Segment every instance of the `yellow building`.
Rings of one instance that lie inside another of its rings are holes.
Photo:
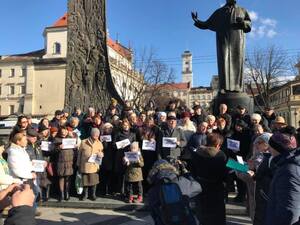
[[[44,49],[24,54],[5,56],[1,56],[0,61],[0,115],[8,115],[16,113],[20,113],[36,115],[44,115],[53,114],[56,109],[63,109],[64,105],[66,66],[67,44],[67,14],[66,14],[51,26],[46,28],[43,34],[45,42]],[[132,98],[134,89],[127,88],[128,83],[131,87],[138,87],[142,84],[143,80],[141,75],[133,71],[132,66],[132,54],[131,50],[123,46],[118,42],[108,38],[107,42],[109,58],[113,79],[117,89],[121,97],[126,100]],[[124,91],[124,83],[126,84],[126,92]]]

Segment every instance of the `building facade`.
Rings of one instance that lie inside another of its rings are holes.
[[[20,113],[36,115],[42,115],[53,114],[56,109],[63,109],[64,105],[66,68],[67,46],[67,14],[66,14],[52,25],[52,26],[45,28],[43,35],[45,44],[44,49],[24,54],[5,56],[1,56],[0,61],[0,115],[8,115],[16,113]],[[117,41],[108,38],[107,42],[109,59],[111,71],[116,88],[120,95],[125,100],[129,100],[134,96],[133,92],[143,84],[142,75],[132,70],[132,62],[133,58],[131,50],[123,46]]]

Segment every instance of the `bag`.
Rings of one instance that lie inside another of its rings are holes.
[[[189,204],[189,199],[184,197],[177,183],[163,181],[160,187],[159,195],[160,197],[160,216],[162,221],[164,225],[196,225],[197,222],[193,214]]]
[[[49,175],[50,176],[54,176],[53,164],[50,162],[49,162],[46,167],[46,170]]]
[[[76,175],[75,184],[77,194],[81,195],[83,192],[83,186],[82,179],[82,175],[77,171]]]

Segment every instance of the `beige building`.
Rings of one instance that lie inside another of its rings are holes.
[[[210,107],[214,96],[213,97],[213,92],[212,88],[208,87],[194,87],[196,88],[191,88],[189,92],[189,102],[188,106],[191,107],[196,104],[194,103],[196,102],[202,106],[202,108],[207,109]]]
[[[24,54],[5,56],[1,56],[0,61],[0,115],[8,115],[16,113],[20,113],[36,115],[42,115],[53,114],[56,109],[63,109],[64,105],[66,66],[67,44],[67,16],[66,14],[57,21],[52,26],[45,28],[43,35],[45,42],[44,49]],[[132,54],[131,50],[123,46],[117,42],[109,38],[107,43],[109,58],[113,79],[117,89],[123,99],[128,100],[135,94],[131,93],[142,84],[143,80],[141,75],[133,71],[132,66]],[[126,91],[122,91],[126,83]]]

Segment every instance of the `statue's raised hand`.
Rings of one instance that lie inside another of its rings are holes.
[[[197,12],[192,12],[191,15],[192,15],[192,19],[196,22],[198,21],[198,16]]]

